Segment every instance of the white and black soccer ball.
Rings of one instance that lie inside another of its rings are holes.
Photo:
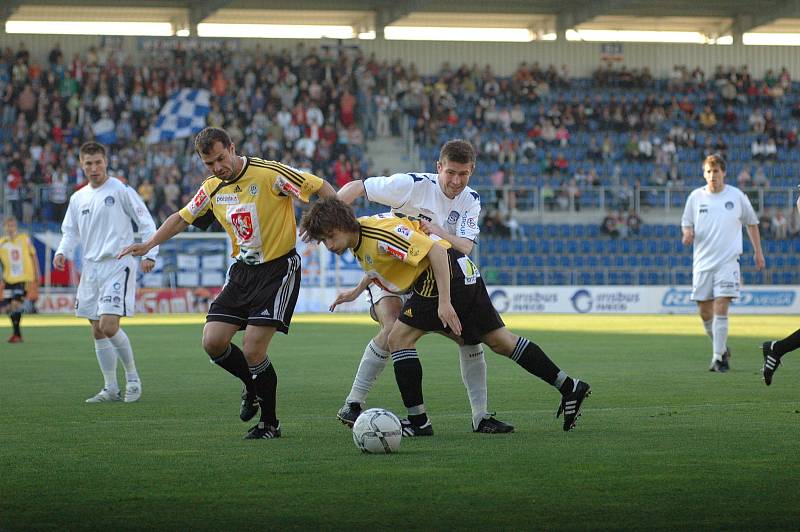
[[[389,411],[381,408],[371,408],[361,413],[353,425],[352,434],[355,445],[364,453],[377,454],[387,454],[397,452],[400,446],[402,435],[402,429],[400,421],[396,415]]]

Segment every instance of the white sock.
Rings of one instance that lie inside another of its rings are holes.
[[[126,382],[135,381],[139,381],[139,376],[135,365],[134,356],[129,339],[121,327],[114,336],[109,338],[111,343],[115,349],[117,355],[124,365],[126,374]]]
[[[713,329],[714,333],[713,338],[713,354],[714,360],[722,361],[723,355],[728,347],[726,347],[728,334],[728,316],[723,316],[715,316],[713,320]]]
[[[117,355],[116,350],[108,338],[94,339],[97,359],[104,378],[104,387],[114,394],[119,391],[116,372],[117,362]]]
[[[389,351],[379,348],[373,338],[366,347],[360,363],[350,392],[346,400],[349,403],[355,402],[363,405],[369,392],[374,384],[377,378],[382,372],[388,363],[390,356]]]
[[[703,325],[707,335],[713,340],[714,336],[713,329],[713,317],[712,319],[707,321],[703,320]]]
[[[475,345],[465,345],[459,347],[460,357],[459,356],[462,379],[468,394],[472,413],[473,425],[473,429],[477,427],[483,417],[488,414],[487,381],[487,367],[482,344]]]

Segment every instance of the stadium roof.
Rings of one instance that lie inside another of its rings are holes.
[[[198,23],[340,24],[353,26],[360,32],[374,31],[380,37],[387,26],[469,27],[526,28],[539,35],[556,33],[561,39],[569,29],[693,31],[711,36],[732,35],[739,43],[742,34],[749,32],[800,33],[800,0],[667,0],[388,0],[204,0],[138,0],[133,7],[120,7],[111,0],[4,0],[0,10],[0,22],[20,20],[154,21],[170,22],[177,28],[187,28],[195,36]]]

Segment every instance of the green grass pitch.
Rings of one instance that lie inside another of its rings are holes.
[[[270,441],[242,441],[249,425],[238,421],[239,385],[234,378],[210,364],[200,345],[202,317],[139,317],[123,322],[133,344],[143,382],[143,399],[135,404],[83,404],[102,384],[87,324],[72,317],[25,316],[23,345],[0,344],[0,530],[185,530],[438,529],[571,530],[797,529],[800,518],[800,426],[800,353],[788,356],[768,389],[760,379],[760,342],[784,336],[798,328],[796,317],[731,316],[732,371],[725,375],[707,372],[711,344],[696,316],[505,316],[511,329],[536,341],[565,371],[589,381],[594,388],[575,431],[564,433],[554,415],[559,399],[558,393],[505,358],[488,353],[490,407],[518,429],[511,435],[484,435],[471,433],[468,401],[461,382],[455,345],[433,335],[420,341],[427,406],[436,431],[435,437],[403,440],[399,453],[385,456],[361,455],[353,444],[349,430],[334,419],[345,397],[364,347],[376,328],[366,318],[338,316],[296,316],[290,336],[277,335],[269,352],[279,376],[278,409],[284,437]],[[371,394],[368,403],[405,415],[390,366]],[[11,334],[3,316],[0,334]]]

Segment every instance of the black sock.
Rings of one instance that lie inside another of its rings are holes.
[[[276,405],[277,375],[273,366],[269,358],[266,358],[263,362],[255,366],[250,366],[249,370],[253,377],[253,381],[261,409],[261,415],[260,420],[266,424],[274,427],[278,427],[278,421],[276,415]]]
[[[421,421],[418,426],[422,425],[428,420],[424,410],[424,404],[422,386],[423,371],[415,348],[398,350],[391,353],[396,380],[404,404],[409,411],[409,420]],[[411,421],[416,425],[418,423]]]
[[[563,395],[572,391],[574,386],[573,380],[569,377],[544,353],[538,345],[522,337],[520,337],[515,348],[510,357],[527,371],[532,374],[558,389]]]
[[[13,335],[21,336],[20,324],[22,313],[21,311],[12,311],[10,314],[10,318],[12,323],[13,331]]]
[[[239,347],[231,342],[227,351],[217,358],[212,357],[212,362],[230,373],[241,380],[250,392],[254,391],[253,379],[246,360],[243,353]]]
[[[800,348],[800,329],[785,338],[774,343],[772,350],[775,356],[780,357],[787,353],[799,348]]]
[[[428,422],[428,418],[426,413],[415,415],[408,415],[408,419],[411,424],[417,427],[421,427]]]

